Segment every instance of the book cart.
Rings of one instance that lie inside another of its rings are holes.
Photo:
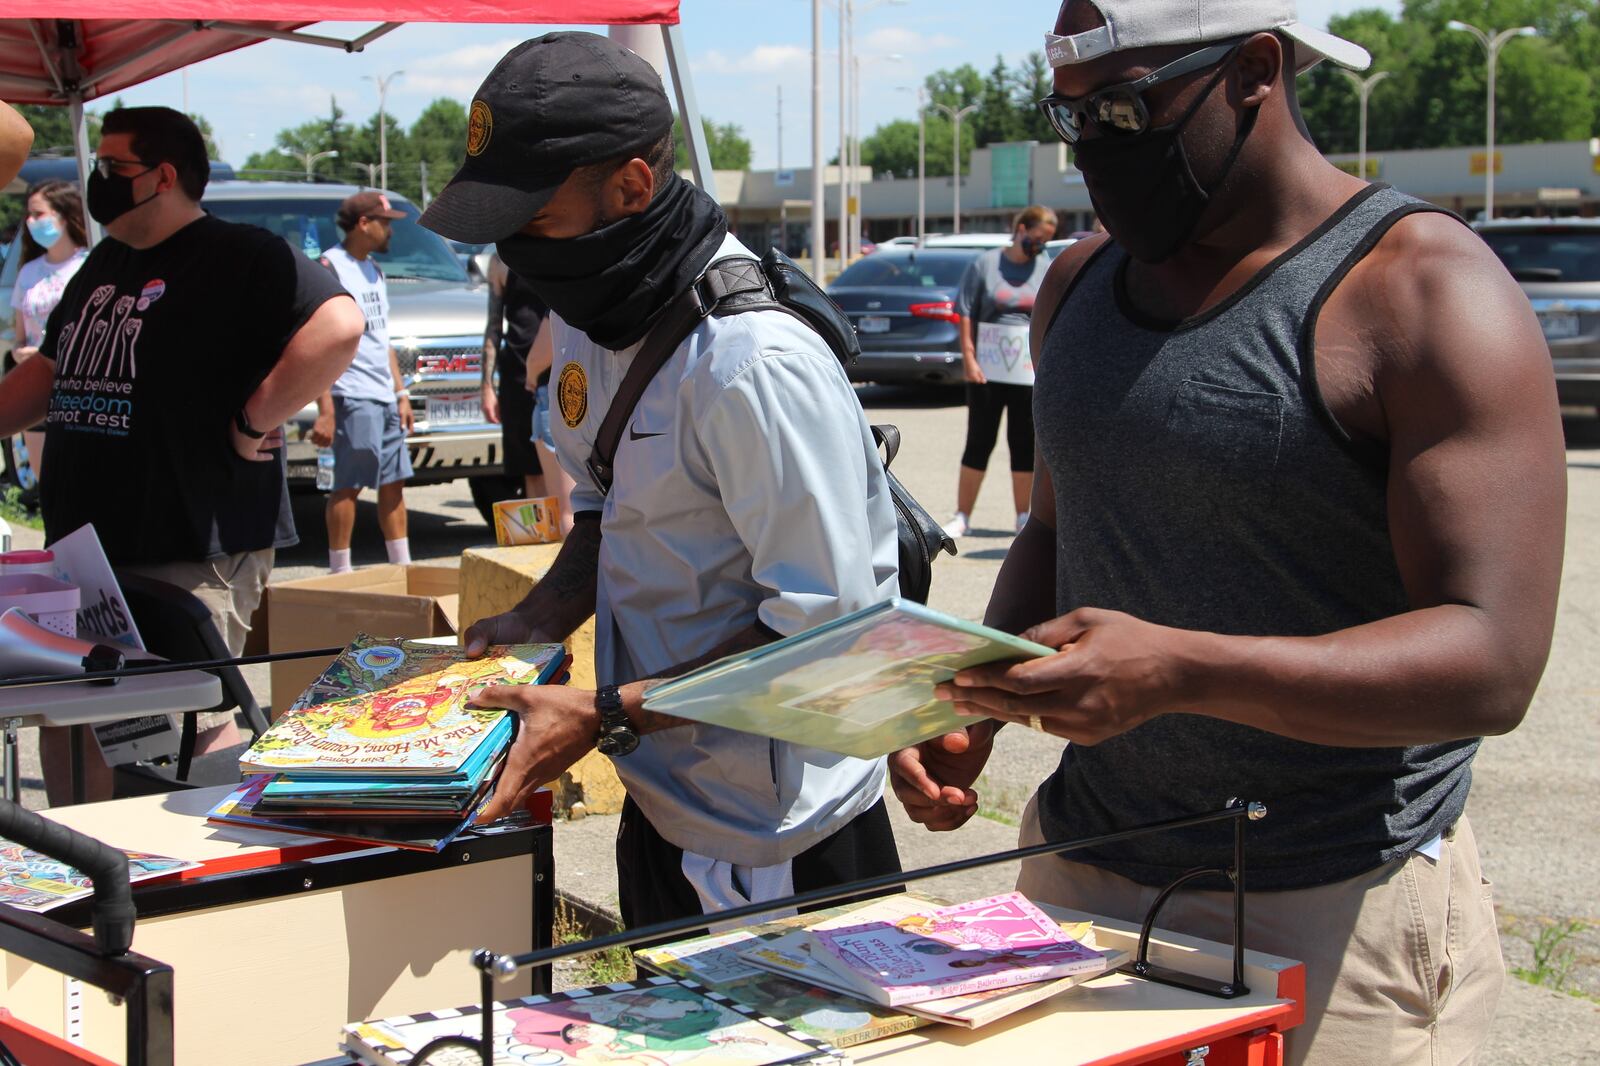
[[[549,816],[468,830],[437,854],[208,825],[204,815],[230,790],[228,786],[65,808],[36,817],[0,801],[0,821],[10,812],[114,845],[198,861],[201,868],[123,890],[126,934],[109,942],[79,930],[103,928],[98,895],[39,916],[0,906],[0,1003],[14,1018],[0,1017],[0,1041],[13,1048],[59,1048],[20,1059],[29,1065],[113,1062],[136,1066],[188,1063],[278,1066],[326,1057],[349,1018],[401,1013],[471,999],[478,986],[468,950],[475,944],[550,946],[554,911],[554,877]],[[509,995],[549,991],[549,968],[520,973]],[[0,828],[0,835],[34,843]]]

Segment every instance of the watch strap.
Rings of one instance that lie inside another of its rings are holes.
[[[254,428],[250,423],[243,407],[235,413],[234,422],[237,429],[244,435],[253,439],[263,439],[267,434]]]

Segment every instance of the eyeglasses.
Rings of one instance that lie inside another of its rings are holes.
[[[104,179],[109,179],[116,176],[115,167],[142,166],[146,169],[140,173],[146,173],[160,166],[160,162],[155,162],[139,159],[127,160],[96,156],[91,156],[91,167]]]
[[[1225,61],[1244,43],[1244,38],[1208,46],[1175,61],[1139,79],[1103,88],[1079,98],[1070,98],[1052,94],[1038,101],[1039,107],[1059,137],[1068,144],[1077,144],[1086,125],[1092,121],[1103,133],[1116,136],[1133,136],[1146,132],[1150,126],[1150,115],[1142,94],[1159,84]]]

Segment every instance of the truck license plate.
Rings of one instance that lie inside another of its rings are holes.
[[[1579,315],[1571,312],[1547,312],[1540,315],[1540,319],[1546,339],[1568,339],[1579,335]]]
[[[478,395],[451,395],[453,396],[430,397],[427,402],[427,420],[430,428],[437,428],[443,426],[480,423],[484,420]]]
[[[858,322],[858,332],[863,333],[888,333],[891,328],[891,320],[885,316],[862,316]]]

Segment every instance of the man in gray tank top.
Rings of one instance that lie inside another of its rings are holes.
[[[913,818],[937,830],[961,826],[980,802],[972,787],[1002,724],[1030,726],[1072,741],[1024,815],[1023,842],[1077,838],[1218,807],[1232,796],[1265,802],[1270,816],[1247,829],[1247,945],[1306,963],[1306,1023],[1288,1035],[1291,1063],[1470,1063],[1487,1033],[1503,977],[1490,897],[1464,810],[1479,738],[1512,730],[1524,716],[1548,656],[1562,561],[1565,502],[1564,447],[1548,352],[1526,298],[1484,244],[1454,216],[1332,168],[1309,141],[1295,101],[1294,74],[1323,59],[1364,68],[1362,49],[1300,24],[1284,0],[1067,0],[1047,44],[1056,90],[1041,105],[1075,156],[1109,236],[1079,242],[1053,264],[1032,319],[1039,460],[1031,520],[1006,559],[985,620],[1063,650],[1031,663],[969,670],[942,691],[978,724],[891,759],[897,793]],[[1025,864],[1019,888],[1044,900],[1137,920],[1163,886],[1195,866],[1232,866],[1230,826],[1142,838]],[[1231,936],[1232,903],[1223,891],[1180,892],[1161,924],[1226,942]]]

